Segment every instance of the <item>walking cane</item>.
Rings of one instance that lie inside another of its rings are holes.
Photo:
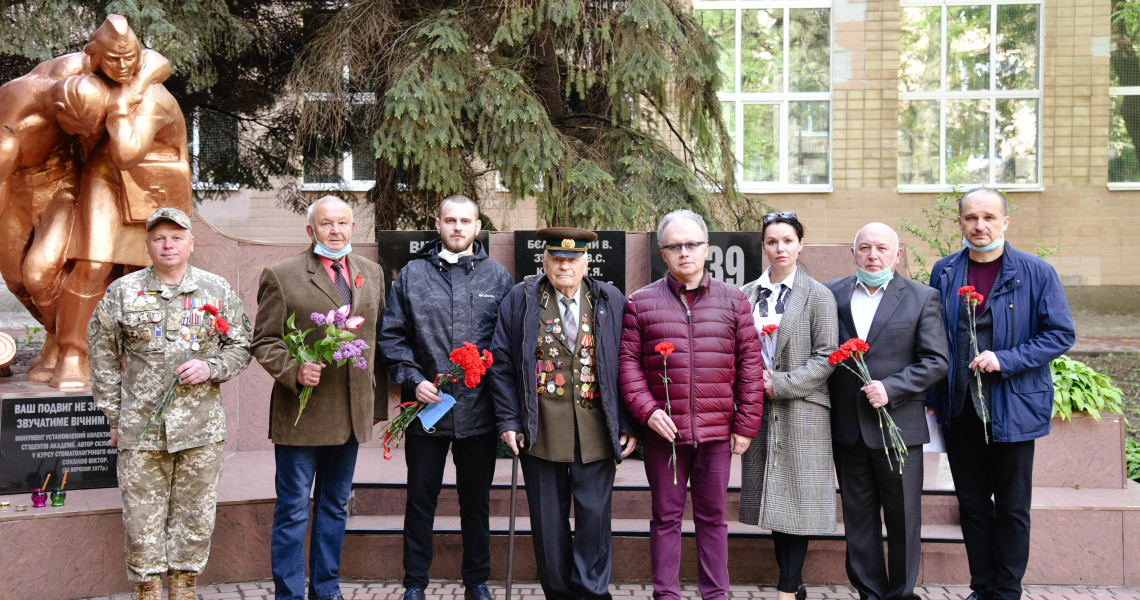
[[[512,600],[513,559],[514,553],[517,490],[518,484],[519,455],[515,454],[513,458],[510,497],[509,530],[508,535],[508,548],[506,574],[506,600]],[[516,447],[521,448],[523,441],[523,435],[520,433],[516,433]]]

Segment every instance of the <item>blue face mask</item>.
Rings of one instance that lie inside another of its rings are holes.
[[[961,242],[963,246],[977,253],[985,253],[993,250],[1003,245],[1004,243],[1004,236],[1001,236],[986,246],[982,247],[976,246],[970,243],[964,235]]]
[[[859,281],[869,288],[877,288],[883,286],[893,279],[894,273],[893,266],[873,273],[857,267],[856,276]]]
[[[330,249],[318,241],[316,240],[313,252],[318,255],[329,259],[335,261],[339,260],[351,252],[351,242],[347,243],[344,248],[338,251]]]

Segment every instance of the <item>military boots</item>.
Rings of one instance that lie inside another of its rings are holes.
[[[186,571],[172,570],[168,572],[169,585],[168,600],[197,600],[196,587],[196,573]]]
[[[161,600],[162,584],[162,579],[158,576],[152,576],[144,581],[135,583],[135,594],[136,600]]]

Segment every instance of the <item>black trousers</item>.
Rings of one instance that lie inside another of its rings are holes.
[[[796,593],[803,584],[802,573],[807,554],[809,538],[804,536],[773,531],[774,552],[779,571],[778,592]]]
[[[946,439],[948,458],[959,504],[960,518],[971,576],[970,588],[983,600],[1019,600],[1022,593],[1021,581],[1026,569],[1029,554],[1034,440],[1012,443],[985,441],[983,425],[971,402],[967,402],[959,416],[952,419],[946,431]]]
[[[489,493],[494,474],[497,437],[494,432],[461,439],[439,436],[408,435],[405,439],[405,455],[407,467],[407,498],[404,523],[403,546],[404,586],[424,588],[428,583],[428,573],[433,557],[432,539],[435,513],[441,488],[447,454],[450,447],[456,472],[456,485],[460,507],[463,554],[461,569],[463,583],[468,587],[486,582],[490,572]]]
[[[914,591],[921,560],[921,501],[923,481],[923,458],[921,446],[908,447],[908,454],[900,475],[899,465],[882,450],[869,448],[861,439],[852,445],[835,444],[835,460],[840,487],[846,542],[846,568],[849,579],[859,593],[861,600],[919,600]],[[886,526],[889,564],[883,554],[882,531],[884,519]]]
[[[612,570],[612,491],[616,470],[615,461],[608,459],[584,464],[576,450],[576,460],[570,463],[553,462],[524,454],[520,457],[530,515],[536,565],[546,600],[610,600],[609,583]],[[571,533],[569,520],[571,500],[574,504],[575,528]]]

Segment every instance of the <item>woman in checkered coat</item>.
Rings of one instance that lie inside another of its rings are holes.
[[[830,406],[827,381],[832,369],[827,356],[836,349],[838,332],[835,302],[831,291],[796,267],[802,246],[803,226],[792,212],[765,215],[762,232],[764,251],[770,266],[757,281],[744,285],[765,350],[765,410],[759,435],[742,457],[742,487],[739,521],[771,530],[779,569],[778,600],[803,600],[806,596],[801,575],[810,535],[836,531],[836,498],[829,416]],[[770,337],[762,332],[769,325],[779,326]]]

